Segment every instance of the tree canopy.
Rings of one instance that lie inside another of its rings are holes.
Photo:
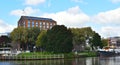
[[[84,48],[88,48],[88,46],[92,48],[95,48],[93,47],[97,48],[97,46],[102,47],[103,45],[101,42],[101,38],[99,34],[92,30],[91,27],[86,27],[82,28],[71,28],[71,29],[73,36],[73,40],[74,48],[79,51],[82,51],[86,49]],[[76,46],[77,46],[77,47],[76,48]]]
[[[92,49],[94,46],[96,50],[98,46],[99,47],[102,48],[103,46],[101,39],[101,37],[98,33],[94,33],[92,40],[92,45],[91,43]]]
[[[11,42],[11,39],[7,36],[0,36],[0,47],[4,47],[8,46],[6,47],[11,46],[7,44]]]
[[[10,36],[12,40],[13,41],[21,44],[22,47],[25,51],[28,47],[28,46],[33,48],[34,44],[35,46],[35,42],[37,38],[37,36],[38,36],[40,32],[40,28],[36,27],[31,28],[17,27],[19,28],[15,28],[11,33]]]
[[[47,32],[46,30],[42,30],[39,34],[37,38],[36,45],[38,47],[43,46],[44,45],[46,40],[45,41],[45,37]]]
[[[48,30],[44,39],[44,42],[41,46],[45,48],[46,51],[57,53],[66,53],[71,52],[73,48],[72,39],[72,34],[70,30],[68,29],[66,29],[68,28],[63,25],[57,25],[55,26],[50,30]],[[41,36],[44,34],[39,35]]]

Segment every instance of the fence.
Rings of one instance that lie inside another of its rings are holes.
[[[0,59],[3,60],[36,60],[49,59],[63,59],[64,58],[64,54],[55,54],[53,55],[30,55],[32,56],[26,55],[27,56],[23,55],[25,56],[19,55],[21,56],[17,55],[19,56],[0,56]]]

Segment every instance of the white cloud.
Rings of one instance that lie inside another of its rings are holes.
[[[117,3],[120,2],[120,0],[109,0],[112,1],[113,3]]]
[[[83,2],[83,0],[73,0],[71,1],[78,2]]]
[[[57,21],[58,24],[63,24],[69,27],[82,27],[80,26],[89,21],[89,16],[88,16],[84,13],[82,12],[78,6],[70,8],[68,10],[55,13],[47,13],[42,16],[45,17],[51,18]]]
[[[0,20],[0,33],[12,32],[11,31],[17,26],[13,26],[6,23],[2,20]]]
[[[77,3],[87,4],[88,3],[83,0],[70,0]]]
[[[107,27],[102,27],[100,31],[99,31],[102,36],[106,37],[119,36],[120,36],[120,26],[115,27],[109,26],[105,26]]]
[[[25,0],[25,4],[28,5],[37,5],[45,2],[47,0]]]
[[[30,15],[38,13],[40,10],[38,9],[34,9],[31,7],[27,7],[23,10],[19,9],[11,11],[11,13],[9,14],[17,16],[26,15]]]
[[[104,24],[116,24],[114,25],[118,24],[116,25],[120,24],[120,8],[117,8],[117,9],[104,12],[101,12],[94,16],[93,15],[92,21]]]

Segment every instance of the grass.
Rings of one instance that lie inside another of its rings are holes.
[[[78,52],[77,54],[70,52],[72,53],[60,54],[55,54],[47,52],[36,52],[26,53],[22,53],[16,56],[17,58],[28,59],[45,59],[56,58],[60,58],[71,59],[77,57],[77,58],[80,57],[93,57],[97,56],[96,52],[90,52],[86,51],[88,52],[85,51],[83,52]]]
[[[61,54],[55,54],[47,52],[33,52],[29,53],[22,53],[16,56],[17,58],[30,59],[44,59],[57,58],[61,58],[65,57]]]

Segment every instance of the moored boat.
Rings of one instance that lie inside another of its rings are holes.
[[[119,54],[118,50],[117,52],[115,48],[107,47],[102,48],[104,49],[98,49],[98,52],[100,56],[117,56]]]

